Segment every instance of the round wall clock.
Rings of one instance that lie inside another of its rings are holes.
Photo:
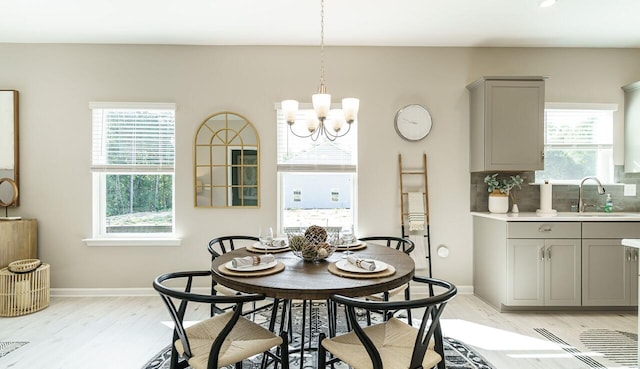
[[[411,104],[399,110],[395,117],[395,131],[403,138],[410,141],[417,141],[426,137],[432,128],[432,119],[430,114],[426,108],[417,104]]]

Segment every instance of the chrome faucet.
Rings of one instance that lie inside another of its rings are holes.
[[[595,177],[586,177],[581,180],[579,187],[578,211],[578,212],[583,213],[584,211],[583,189],[583,185],[585,181],[590,179],[594,180],[597,184],[597,190],[599,195],[603,195],[605,192],[605,190],[600,181]]]

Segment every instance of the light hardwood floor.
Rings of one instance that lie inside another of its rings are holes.
[[[170,319],[158,296],[146,297],[77,297],[73,298],[53,297],[49,307],[42,311],[26,316],[11,318],[0,318],[0,341],[28,341],[28,344],[0,358],[0,369],[85,369],[115,369],[126,368],[139,369],[150,358],[169,343],[172,331],[161,322]],[[556,369],[570,368],[581,369],[590,367],[538,333],[534,328],[544,328],[582,352],[589,352],[587,348],[581,345],[579,336],[584,330],[603,328],[637,334],[637,313],[629,312],[584,313],[566,312],[525,313],[499,313],[472,295],[457,295],[444,311],[443,328],[445,335],[464,341],[475,349],[498,369]],[[620,368],[624,367],[596,355],[596,360],[609,368]],[[206,317],[206,308],[195,313]]]

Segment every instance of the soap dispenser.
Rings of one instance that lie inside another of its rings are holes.
[[[613,203],[612,199],[611,194],[607,194],[605,203],[604,210],[606,213],[610,213],[613,212]]]

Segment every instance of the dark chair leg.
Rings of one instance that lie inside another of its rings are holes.
[[[288,338],[288,334],[286,331],[281,333],[281,337],[283,341],[283,343],[281,349],[280,357],[281,359],[282,369],[289,369],[289,356],[288,345],[289,343]],[[277,364],[276,364],[274,369],[277,369]]]
[[[326,337],[324,333],[320,333],[318,341],[318,349],[317,353],[318,357],[318,369],[324,369],[326,365],[326,352],[324,348],[321,344],[322,340]]]

